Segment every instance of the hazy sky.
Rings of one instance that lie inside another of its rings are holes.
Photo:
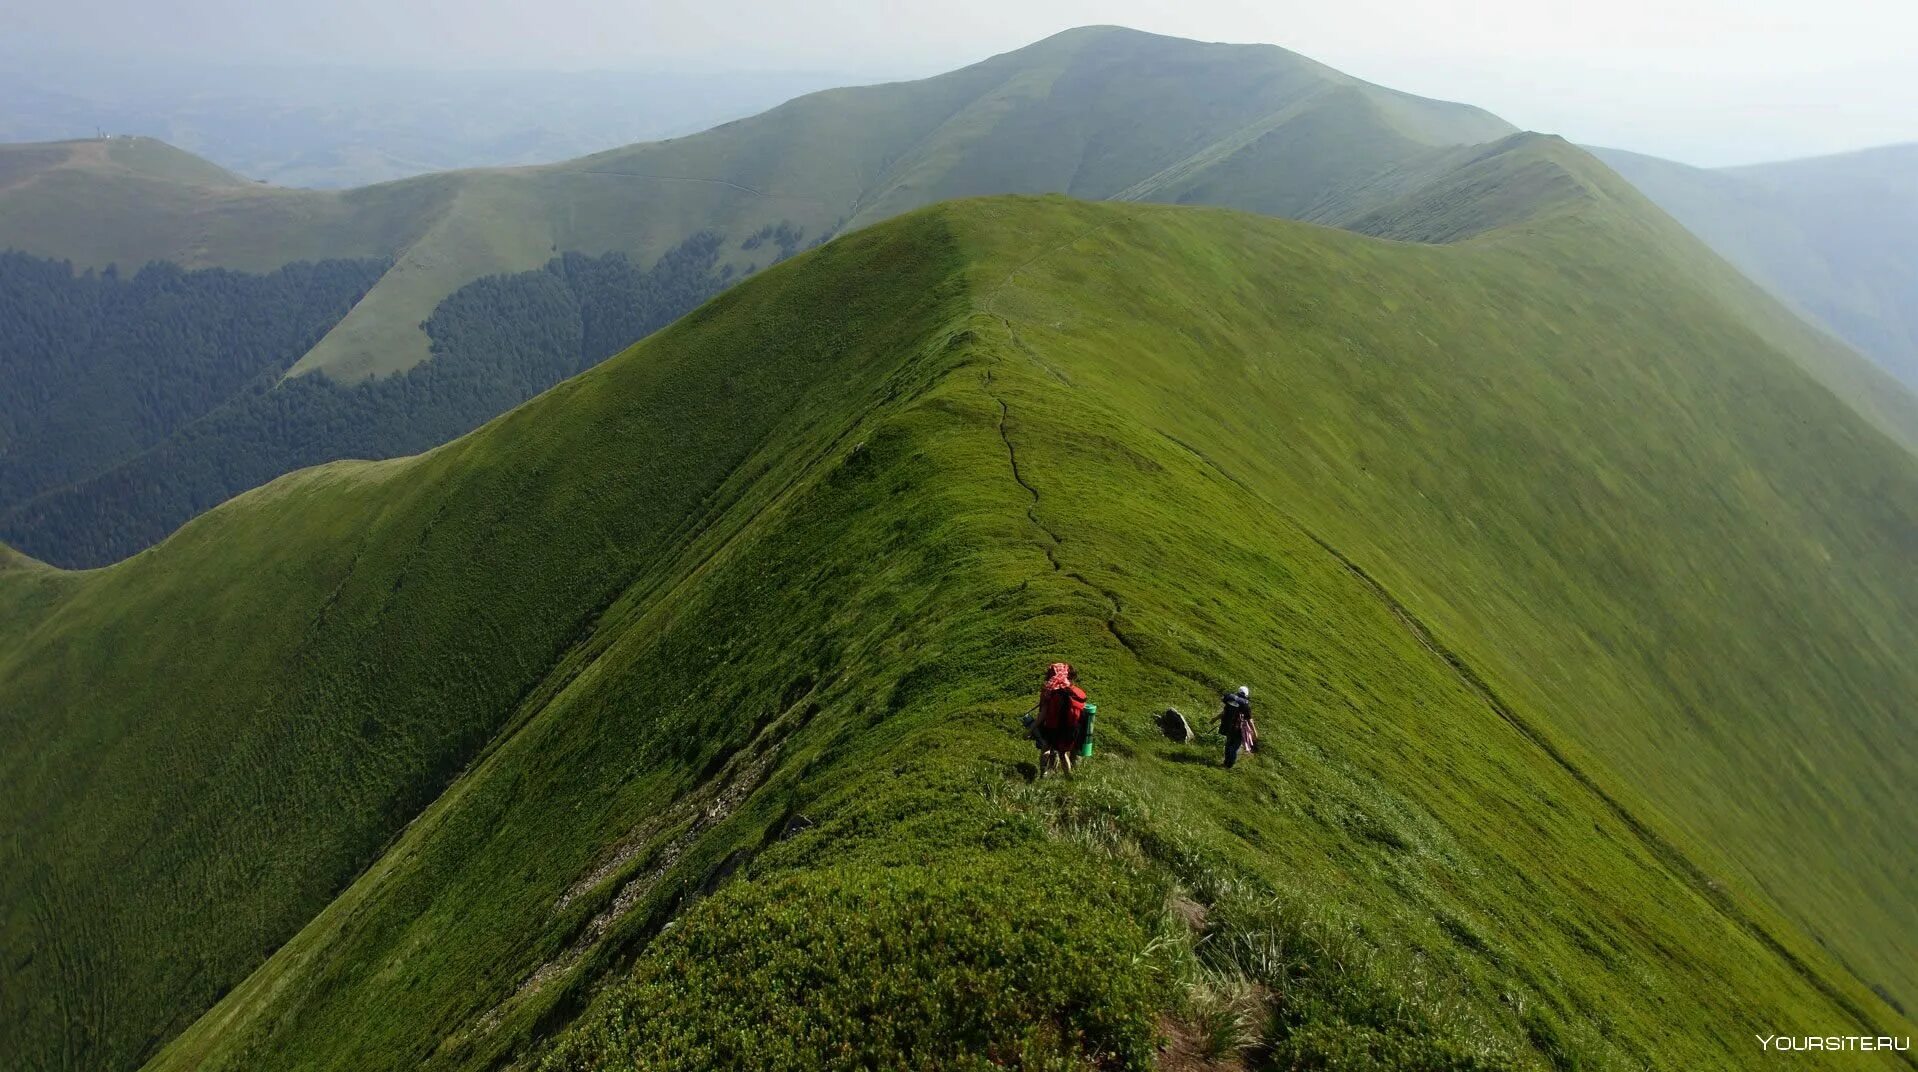
[[[18,45],[138,52],[168,58],[563,69],[647,66],[853,71],[880,76],[919,76],[958,66],[1073,26],[1107,22],[1198,39],[1274,43],[1395,88],[1482,105],[1520,126],[1702,164],[1726,164],[1829,152],[1918,138],[1918,0],[1177,0],[968,0],[964,3],[906,4],[882,0],[326,0],[0,0],[0,39]]]

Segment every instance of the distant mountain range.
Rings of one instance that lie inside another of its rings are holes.
[[[196,171],[183,155],[142,140],[11,149],[0,194],[0,245],[90,266],[131,268],[153,260],[260,272],[294,260],[347,257],[391,259],[389,274],[293,370],[351,382],[412,367],[431,353],[422,325],[445,296],[482,275],[537,269],[558,252],[621,253],[646,263],[695,234],[712,229],[734,244],[767,227],[790,226],[809,243],[934,200],[991,193],[1056,191],[1083,197],[1215,203],[1338,225],[1352,224],[1393,201],[1446,159],[1443,149],[1494,141],[1514,128],[1479,109],[1417,98],[1372,86],[1272,46],[1207,45],[1114,30],[1073,31],[952,73],[916,82],[820,92],[695,136],[631,146],[550,166],[449,172],[338,193],[266,188]],[[741,270],[765,264],[765,256],[734,249],[725,260]]]
[[[567,72],[357,69],[291,65],[255,67],[30,53],[0,41],[0,142],[57,141],[101,133],[153,137],[212,160],[250,179],[283,186],[345,188],[456,168],[546,163],[638,141],[682,135],[770,107],[799,94],[859,79],[818,72],[684,71]]]
[[[1816,158],[1734,168],[1700,169],[1618,150],[1593,149],[1602,159],[1741,270],[1810,319],[1872,358],[1913,390],[1918,390],[1918,143]]]

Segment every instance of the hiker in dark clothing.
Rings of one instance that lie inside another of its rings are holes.
[[[1233,768],[1241,751],[1253,751],[1256,733],[1249,696],[1249,686],[1242,685],[1235,691],[1222,696],[1222,707],[1219,717],[1220,729],[1225,738],[1224,767]]]
[[[1068,664],[1061,662],[1049,666],[1040,694],[1034,735],[1041,753],[1040,776],[1055,765],[1069,775],[1082,739],[1087,694],[1076,682],[1076,671]]]

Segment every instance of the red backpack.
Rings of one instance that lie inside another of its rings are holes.
[[[1059,663],[1052,666],[1046,683],[1041,692],[1039,726],[1048,733],[1055,734],[1063,730],[1075,729],[1082,723],[1087,694],[1070,680],[1070,668],[1068,664]]]

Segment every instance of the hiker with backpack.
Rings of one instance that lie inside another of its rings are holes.
[[[1034,736],[1041,753],[1040,776],[1055,766],[1070,776],[1073,766],[1073,755],[1079,751],[1084,740],[1087,693],[1077,684],[1077,673],[1068,663],[1054,662],[1047,670],[1039,697],[1038,712],[1034,725]]]
[[[1234,767],[1241,751],[1249,753],[1254,750],[1256,739],[1256,728],[1252,715],[1252,709],[1249,697],[1249,686],[1241,685],[1236,691],[1224,694],[1219,719],[1220,728],[1225,738],[1224,766],[1229,769]]]

